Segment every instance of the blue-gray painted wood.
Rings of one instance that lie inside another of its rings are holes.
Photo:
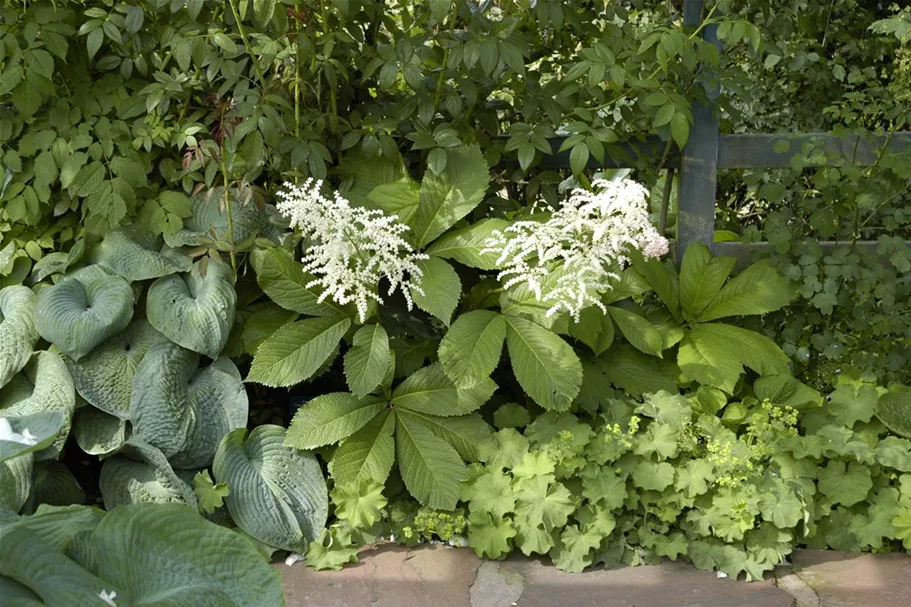
[[[905,131],[887,135],[870,135],[862,138],[855,134],[841,137],[826,133],[768,134],[747,134],[725,135],[721,137],[718,155],[718,165],[720,169],[759,168],[779,168],[792,166],[792,158],[796,156],[817,156],[821,151],[822,163],[813,157],[813,162],[800,161],[802,167],[813,167],[828,163],[845,161],[867,167],[875,162],[888,142],[887,154],[907,153],[911,156],[911,132]]]

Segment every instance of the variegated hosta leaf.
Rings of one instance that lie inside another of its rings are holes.
[[[232,271],[227,265],[210,260],[204,267],[204,275],[198,262],[188,274],[166,276],[155,281],[149,289],[147,300],[147,317],[152,326],[172,341],[188,349],[216,358],[226,344],[234,321],[236,298]]]
[[[128,282],[121,277],[107,274],[97,266],[91,266],[69,276],[59,283],[42,290],[38,296],[36,326],[40,336],[52,343],[71,358],[77,361],[106,339],[120,332],[128,325],[133,313],[133,293]]]
[[[23,286],[17,285],[0,289],[0,387],[4,386],[9,380],[25,366],[31,356],[38,334],[35,325],[36,297],[30,289]]]
[[[46,449],[55,441],[64,423],[64,414],[61,410],[35,412],[20,416],[0,416],[0,462],[28,453],[36,452]]]
[[[100,488],[104,501],[105,509],[109,511],[117,505],[147,502],[162,503],[184,503],[196,508],[197,502],[192,486],[177,476],[162,452],[148,443],[134,437],[127,441],[118,453],[104,462],[100,476]]]
[[[93,407],[86,407],[76,413],[73,425],[73,434],[80,448],[85,452],[92,455],[106,455],[122,447],[129,435],[127,422]]]
[[[99,409],[122,420],[128,420],[131,399],[133,380],[138,365],[149,349],[156,345],[168,343],[168,340],[144,319],[138,319],[132,323],[122,332],[110,338],[96,348],[87,356],[77,362],[67,359],[68,366],[78,393],[88,402]]]
[[[102,242],[93,252],[92,260],[131,282],[156,278],[179,272],[188,272],[192,266],[192,258],[165,245],[162,237],[134,227],[127,227],[107,233]]]
[[[199,368],[200,356],[174,344],[161,344],[151,349],[142,360],[134,378],[130,416],[135,435],[160,449],[176,468],[201,468],[209,465],[223,436],[232,430],[246,426],[248,411],[248,400],[239,372],[229,359],[219,359],[205,367]]]
[[[251,536],[269,545],[301,553],[308,543],[314,539],[326,523],[328,508],[327,488],[319,465],[314,455],[284,446],[285,430],[279,426],[265,425],[255,428],[245,440],[246,430],[240,429],[232,432],[223,439],[216,454],[213,467],[216,482],[227,482],[231,492],[225,499],[228,510],[236,524]]]
[[[65,464],[55,460],[36,463],[34,471],[32,489],[25,508],[25,513],[32,513],[39,505],[52,506],[65,506],[85,503],[86,497],[85,493]]]
[[[0,391],[0,417],[23,417],[35,413],[60,412],[63,417],[59,432],[53,442],[46,448],[35,453],[36,460],[54,459],[59,455],[69,432],[75,407],[76,397],[72,379],[60,355],[53,351],[43,351],[35,354],[24,370]]]
[[[0,509],[5,508],[17,513],[27,501],[31,488],[32,473],[34,464],[34,456],[31,452],[5,461],[0,462]]]
[[[230,235],[227,225],[227,214],[223,200],[223,188],[212,188],[211,190],[197,194],[190,199],[192,216],[184,220],[184,228],[173,234],[165,234],[165,240],[170,247],[193,246],[204,244],[225,251],[229,250]],[[278,216],[273,205],[267,205],[261,211],[252,200],[237,200],[245,194],[235,189],[230,190],[234,242],[239,243],[258,237],[276,241],[282,230],[272,222],[272,218]]]

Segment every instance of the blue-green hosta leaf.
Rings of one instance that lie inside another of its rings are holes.
[[[731,316],[738,316],[762,314],[782,308],[791,300],[795,293],[786,278],[782,276],[767,261],[761,261],[752,265],[729,281],[699,315],[694,320],[705,322]],[[681,303],[682,301],[682,284],[681,286]]]
[[[461,390],[447,377],[440,363],[433,363],[412,374],[393,391],[391,403],[395,406],[426,414],[446,417],[464,415],[473,412],[482,406],[491,397],[497,386],[490,378],[485,378],[470,388]]]
[[[491,270],[498,269],[497,259],[499,254],[490,252],[482,253],[487,247],[487,241],[495,230],[502,230],[509,225],[508,221],[501,219],[487,219],[446,233],[436,240],[426,249],[426,253],[432,256],[454,260],[464,265],[485,270]]]
[[[582,363],[569,345],[557,335],[530,321],[518,317],[507,316],[507,345],[514,374],[522,387],[532,398],[538,404],[546,409],[557,411],[568,409],[580,390],[583,378]]]
[[[55,459],[36,463],[33,475],[32,490],[24,510],[28,512],[38,509],[56,506],[67,506],[85,503],[86,494],[72,474],[67,466]]]
[[[106,413],[93,407],[86,407],[76,412],[73,427],[73,434],[79,446],[84,452],[94,455],[106,455],[122,447],[129,435],[127,421]]]
[[[331,316],[345,313],[344,309],[336,304],[330,298],[319,304],[318,300],[322,293],[321,288],[307,286],[313,279],[312,275],[304,273],[302,264],[295,260],[290,252],[277,248],[254,250],[250,256],[256,275],[258,284],[273,302],[285,309],[310,316]]]
[[[164,234],[167,245],[176,248],[184,246],[213,245],[221,251],[230,251],[230,239],[227,221],[227,213],[223,203],[223,188],[214,188],[206,192],[202,192],[190,198],[191,217],[184,219],[182,229],[173,234]],[[230,191],[234,242],[239,243],[258,237],[276,240],[282,231],[272,220],[277,216],[275,209],[272,205],[266,205],[262,211],[254,203],[243,204],[237,199],[238,193],[235,189]]]
[[[29,529],[34,532],[43,540],[49,543],[59,550],[67,550],[80,534],[92,532],[102,520],[104,513],[100,508],[80,505],[73,505],[61,506],[42,504],[37,507],[35,512],[17,519],[15,524]]]
[[[135,435],[161,450],[174,466],[180,468],[201,468],[209,465],[223,436],[231,431],[245,426],[248,413],[248,400],[239,372],[230,360],[221,358],[202,368],[199,367],[200,356],[174,344],[161,344],[150,349],[138,367],[134,378],[130,412],[130,419]]]
[[[361,328],[354,334],[352,348],[345,354],[344,367],[347,383],[353,394],[359,397],[364,397],[378,387],[382,382],[388,369],[391,357],[388,335],[381,324],[371,324]]]
[[[453,324],[440,343],[438,353],[440,361],[447,376],[460,388],[470,388],[489,377],[499,363],[506,334],[506,322],[503,316],[495,312],[487,310],[477,310],[461,315]]]
[[[471,211],[483,200],[489,183],[489,168],[478,145],[472,144],[446,150],[447,164],[441,175],[436,175],[431,171],[426,172],[421,186],[420,201],[409,221],[417,246],[421,249],[434,240]]]
[[[240,429],[226,435],[219,446],[213,466],[216,483],[226,482],[231,490],[225,500],[228,510],[236,524],[251,536],[269,545],[296,552],[303,552],[308,542],[314,540],[325,525],[328,512],[328,498],[327,489],[319,464],[314,455],[284,446],[285,430],[279,426],[266,425],[255,428],[245,440],[246,430]]]
[[[152,326],[172,341],[186,348],[216,359],[226,343],[234,321],[236,296],[231,268],[224,264],[216,262],[210,262],[205,265],[204,275],[198,262],[188,274],[167,276],[154,281],[149,290],[147,300],[147,317]]]
[[[52,445],[63,427],[65,419],[64,412],[59,410],[36,412],[19,416],[6,416],[0,415],[0,462],[28,453],[38,452]]]
[[[286,326],[262,342],[257,349],[247,380],[273,387],[284,387],[294,385],[312,377],[335,351],[341,339],[347,331],[351,322],[349,318],[341,316],[331,316],[305,319]]]
[[[100,245],[92,253],[92,260],[131,282],[157,278],[175,273],[190,271],[193,263],[190,257],[165,245],[162,237],[133,227],[126,227],[108,233]]]
[[[911,391],[902,391],[900,392],[890,392],[880,395],[876,410],[876,415],[891,431],[906,438],[911,438]]]
[[[0,463],[0,509],[4,508],[17,513],[26,502],[31,491],[34,462],[34,456],[31,452]]]
[[[36,326],[40,336],[52,343],[73,360],[79,360],[108,338],[122,331],[129,323],[133,313],[133,293],[128,282],[121,277],[107,274],[97,266],[91,266],[65,278],[59,283],[42,290],[38,296]]]
[[[32,414],[57,412],[62,415],[63,420],[56,437],[48,447],[35,453],[36,460],[55,459],[62,449],[70,429],[76,401],[75,391],[71,377],[60,355],[53,351],[43,351],[35,354],[22,373],[16,376],[0,393],[0,417],[24,417]]]
[[[330,393],[315,397],[299,409],[292,420],[285,439],[288,446],[298,449],[312,449],[331,444],[346,438],[361,428],[386,407],[385,400],[372,396],[360,399],[351,393]]]
[[[25,366],[32,354],[38,335],[35,325],[36,304],[37,298],[28,287],[17,285],[0,289],[0,389]]]
[[[381,412],[362,428],[347,438],[335,451],[329,464],[330,475],[338,482],[358,482],[365,479],[383,483],[389,475],[395,459],[393,433],[395,426],[394,417],[389,409]]]
[[[130,324],[125,330],[110,338],[97,347],[87,356],[77,361],[67,360],[77,392],[92,405],[100,410],[124,420],[128,420],[133,380],[138,365],[147,352],[155,345],[168,343],[167,338],[156,330],[144,319],[138,319]]]
[[[421,309],[442,321],[445,325],[449,325],[451,318],[461,296],[461,282],[455,270],[444,259],[432,258],[420,261],[416,263],[423,273],[419,280],[423,293],[411,288],[411,294],[415,304]]]
[[[411,415],[400,416],[396,413],[396,442],[398,466],[405,484],[409,491],[423,506],[434,509],[451,510],[455,508],[458,501],[460,484],[467,476],[466,468],[459,454],[444,440],[440,438],[418,417]]]
[[[5,576],[0,576],[0,595],[12,605],[19,607],[47,607],[45,603],[34,593],[25,586]]]
[[[192,486],[180,478],[174,471],[161,451],[145,442],[134,437],[127,441],[117,454],[105,460],[101,470],[99,485],[103,497],[106,510],[110,510],[119,505],[149,502],[190,504],[195,510],[197,502]]]

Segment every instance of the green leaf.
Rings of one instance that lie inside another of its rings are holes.
[[[490,428],[479,414],[466,415],[451,417],[442,417],[415,412],[407,409],[399,409],[396,416],[414,417],[420,419],[435,435],[444,440],[452,446],[464,460],[473,461],[478,460],[481,445],[492,436]]]
[[[452,259],[467,266],[485,270],[492,270],[497,269],[497,254],[492,252],[482,253],[487,247],[487,240],[492,237],[493,231],[501,231],[510,224],[506,220],[498,219],[487,219],[447,232],[438,238],[424,251],[434,257]]]
[[[490,376],[499,362],[506,334],[506,319],[496,312],[485,310],[477,310],[461,315],[453,324],[440,343],[438,353],[439,359],[447,376],[452,380],[457,387],[464,389],[471,388]]]
[[[756,380],[753,387],[756,397],[761,400],[768,400],[772,403],[781,406],[790,406],[798,409],[818,407],[823,404],[823,398],[820,393],[787,374],[767,375]]]
[[[689,321],[698,318],[720,292],[734,266],[736,259],[728,257],[714,257],[706,245],[702,243],[694,243],[687,247],[682,264],[679,279],[679,296],[684,315]]]
[[[581,142],[573,146],[570,155],[570,167],[574,175],[578,175],[582,173],[587,166],[590,154],[588,144]]]
[[[257,22],[262,25],[266,25],[271,20],[274,10],[276,4],[276,0],[253,0],[254,14]]]
[[[820,492],[831,500],[833,504],[841,504],[848,507],[863,501],[873,486],[869,467],[857,462],[846,463],[842,461],[830,460],[818,473],[818,484]]]
[[[258,284],[273,301],[283,308],[310,316],[330,316],[343,314],[344,310],[329,300],[322,303],[318,303],[321,292],[318,288],[306,286],[314,277],[304,273],[301,264],[294,260],[290,253],[281,248],[255,249],[251,255],[252,264],[256,272]]]
[[[40,451],[50,446],[58,436],[65,422],[64,412],[58,410],[37,412],[16,416],[3,415],[0,419],[0,463],[27,454]]]
[[[434,20],[438,23],[442,23],[449,12],[451,3],[452,0],[430,0],[430,10]]]
[[[263,341],[257,349],[247,380],[273,387],[281,387],[294,385],[308,379],[325,363],[349,328],[351,321],[347,317],[333,316],[307,319],[290,324]]]
[[[195,264],[188,274],[166,276],[158,279],[150,286],[147,298],[147,317],[152,326],[172,341],[190,350],[216,359],[226,343],[233,324],[237,297],[234,288],[234,280],[231,268],[225,264],[212,261],[203,268],[200,263]]]
[[[673,466],[667,462],[655,463],[647,461],[640,461],[633,470],[632,478],[636,487],[649,491],[663,491],[668,487],[673,484],[675,471]]]
[[[425,507],[436,509],[453,510],[458,502],[460,482],[466,478],[466,469],[457,452],[443,440],[439,438],[416,416],[396,416],[396,441],[398,466],[408,491]]]
[[[394,406],[430,415],[445,416],[456,416],[470,413],[481,407],[490,397],[497,386],[489,378],[468,389],[461,390],[446,376],[440,363],[434,363],[415,372],[393,390],[391,402]]]
[[[335,484],[330,494],[332,500],[336,507],[335,513],[338,519],[346,521],[355,529],[364,529],[368,528],[381,519],[387,501],[383,494],[384,484],[373,479],[363,478],[353,482]]]
[[[612,318],[623,335],[634,347],[646,354],[660,357],[664,342],[663,338],[659,330],[652,325],[648,320],[633,312],[619,307],[609,306],[608,310]]]
[[[191,258],[166,246],[160,236],[156,237],[150,233],[131,227],[118,230],[108,233],[93,255],[92,260],[131,282],[157,278],[179,272],[189,272],[193,266]]]
[[[409,222],[418,247],[422,248],[434,240],[471,211],[482,201],[489,183],[489,169],[478,144],[447,149],[448,161],[444,173],[438,176],[429,171],[425,173],[421,188],[420,202]]]
[[[880,399],[875,386],[868,384],[861,384],[839,383],[835,390],[829,395],[827,409],[834,419],[841,425],[851,427],[858,421],[868,422],[878,410],[882,410]]]
[[[630,395],[637,396],[662,390],[672,392],[678,391],[677,376],[678,372],[677,365],[671,362],[644,355],[630,346],[624,345],[615,345],[597,359],[594,366],[586,368],[586,383],[590,383],[589,374],[597,374]]]
[[[200,355],[170,343],[164,343],[151,348],[140,363],[134,376],[129,418],[135,435],[161,450],[173,465],[180,468],[197,469],[210,465],[219,443],[226,434],[236,429],[245,427],[248,414],[248,400],[239,371],[228,358],[220,358],[200,369]]]
[[[142,359],[151,348],[157,345],[168,343],[167,338],[157,331],[143,318],[133,322],[122,332],[108,339],[96,348],[87,356],[77,361],[67,360],[67,364],[77,391],[81,397],[100,410],[124,420],[128,420],[134,375]]]
[[[880,396],[875,409],[877,417],[891,430],[897,434],[906,438],[911,438],[911,392],[890,392]]]
[[[106,455],[121,448],[128,438],[128,429],[127,422],[93,407],[84,407],[76,413],[73,425],[73,434],[79,446],[84,452],[94,455]]]
[[[337,442],[350,436],[361,428],[386,408],[386,403],[381,399],[374,397],[360,398],[348,393],[330,393],[318,396],[301,407],[295,415],[288,430],[286,440],[288,446],[300,449],[312,449]]]
[[[16,285],[0,289],[0,389],[6,384],[28,363],[39,336],[35,326],[36,304],[37,298],[31,290],[23,286]]]
[[[516,530],[509,519],[498,518],[482,512],[472,512],[469,518],[469,525],[468,538],[469,544],[474,550],[478,557],[482,558],[499,559],[505,557],[511,549],[509,540],[516,536]]]
[[[314,455],[284,446],[285,430],[279,426],[263,425],[253,430],[245,441],[246,429],[240,429],[226,435],[219,446],[213,466],[216,482],[226,482],[232,490],[225,500],[228,511],[235,523],[252,537],[271,546],[301,553],[308,542],[314,540],[325,525],[328,514],[328,498],[326,485],[319,464]]]
[[[87,496],[67,466],[55,459],[36,463],[31,494],[25,510],[33,511],[36,503],[39,508],[50,506],[66,506],[85,503]]]
[[[662,261],[655,259],[643,260],[641,255],[632,255],[632,261],[636,270],[649,284],[674,317],[679,319],[679,311],[680,305],[678,279],[675,267],[668,261]]]
[[[571,347],[560,337],[532,322],[518,317],[507,316],[507,345],[514,374],[522,387],[536,403],[546,409],[559,411],[568,409],[579,392],[583,378],[581,363]]]
[[[133,293],[128,283],[118,276],[113,276],[96,267],[89,267],[83,272],[69,277],[57,284],[42,290],[38,297],[36,316],[36,328],[42,337],[55,345],[76,362],[109,337],[118,333],[126,327],[133,315]]]
[[[344,360],[344,367],[346,379],[349,387],[354,395],[361,398],[370,393],[380,385],[385,376],[391,357],[388,336],[381,324],[365,325],[354,334],[352,347],[346,354]]]
[[[591,306],[582,310],[578,321],[570,325],[569,331],[572,336],[586,344],[597,355],[603,354],[612,344],[615,336],[614,325],[609,314],[606,314],[596,306]]]
[[[752,265],[729,281],[701,314],[695,320],[705,322],[729,316],[739,316],[761,314],[777,310],[788,304],[794,293],[786,278],[782,277],[773,267],[763,260]]]
[[[461,296],[461,282],[456,272],[448,263],[441,259],[431,257],[430,259],[418,261],[417,265],[423,272],[420,279],[420,284],[423,294],[415,288],[411,288],[411,295],[416,305],[421,309],[442,321],[445,325],[449,325],[453,313]]]
[[[386,213],[397,215],[402,222],[408,224],[420,202],[420,184],[408,176],[404,176],[398,180],[378,185],[368,192],[366,199],[368,206],[381,210]]]
[[[347,438],[335,451],[329,464],[329,471],[335,481],[352,482],[368,479],[385,482],[393,465],[395,459],[393,432],[395,426],[394,418],[388,409],[381,412],[362,428]]]
[[[18,457],[0,462],[0,508],[4,508],[14,513],[19,511],[27,501],[31,492],[34,464],[34,457],[31,452]]]
[[[229,495],[230,491],[227,483],[221,483],[215,484],[209,474],[208,470],[203,470],[195,474],[193,479],[194,485],[194,492],[197,497],[199,510],[204,513],[210,514],[223,505],[223,499]]]
[[[690,131],[690,125],[685,114],[679,112],[674,114],[673,118],[670,121],[670,125],[672,136],[679,149],[683,149],[685,146],[689,137]]]
[[[488,470],[467,482],[462,484],[461,491],[461,500],[468,502],[469,509],[472,513],[476,512],[489,513],[494,517],[501,518],[515,510],[516,498],[512,489],[512,478],[498,470]]]
[[[176,474],[165,456],[160,450],[140,439],[134,437],[127,441],[115,456],[106,459],[101,470],[99,485],[104,501],[105,509],[110,511],[118,505],[150,502],[158,504],[171,503],[184,503],[196,508],[197,502],[191,486]]]

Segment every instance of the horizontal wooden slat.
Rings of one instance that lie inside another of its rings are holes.
[[[840,137],[824,133],[794,134],[749,134],[723,135],[720,139],[718,162],[719,169],[758,168],[782,168],[791,166],[791,160],[795,155],[820,156],[827,159],[846,159],[862,166],[868,166],[874,163],[884,145],[889,140],[889,153],[911,152],[911,132],[895,132],[890,141],[888,135],[879,135],[862,138],[855,135]],[[805,162],[803,166],[821,166],[827,162]],[[782,150],[776,152],[776,145]]]
[[[767,242],[762,242],[746,244],[738,242],[719,242],[713,244],[714,255],[721,256],[734,257],[738,260],[736,266],[741,269],[751,263],[772,252],[773,246]],[[843,249],[849,249],[853,244],[849,241],[823,241],[818,243],[825,254],[831,254],[836,248]],[[865,253],[875,253],[879,243],[875,241],[858,241],[854,244],[855,250]],[[911,239],[905,243],[911,247]],[[886,263],[887,258],[881,260]]]

